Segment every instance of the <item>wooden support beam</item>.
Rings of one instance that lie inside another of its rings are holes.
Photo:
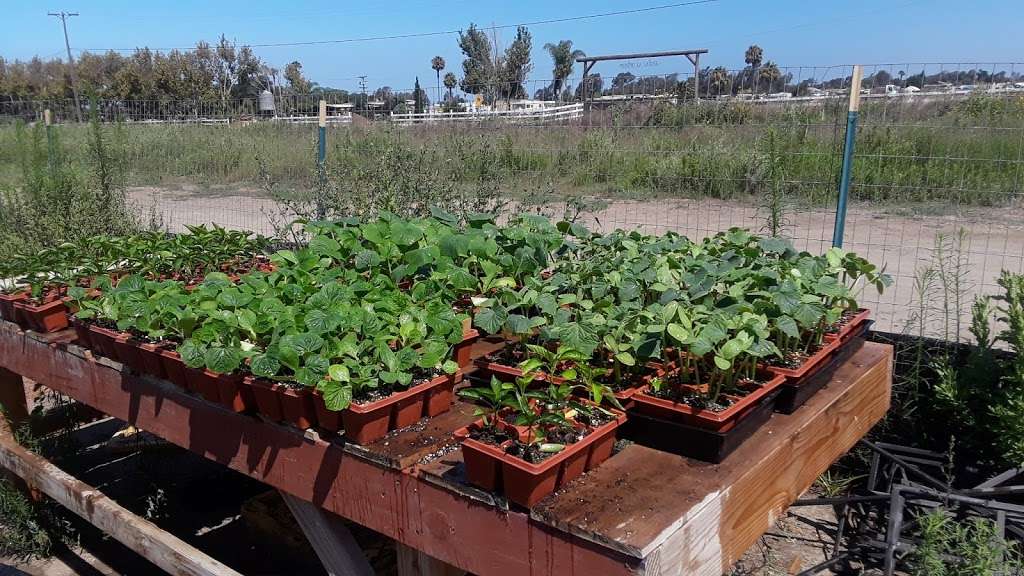
[[[237,572],[153,524],[122,507],[99,491],[69,475],[46,460],[20,446],[6,430],[0,430],[0,465],[22,478],[33,488],[42,491],[66,508],[141,555],[172,576],[241,576]]]
[[[22,376],[3,367],[0,367],[0,405],[11,429],[16,429],[28,420],[29,414],[27,407],[27,400]]]
[[[423,552],[396,542],[397,562],[397,568],[398,576],[464,576],[466,572],[429,556]]]
[[[294,517],[330,576],[373,576],[374,572],[352,534],[341,518],[310,503],[284,492],[279,492]]]

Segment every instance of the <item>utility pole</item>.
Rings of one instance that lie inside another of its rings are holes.
[[[66,21],[68,17],[79,16],[78,12],[68,13],[62,11],[58,13],[48,13],[49,16],[59,17],[62,23],[67,53],[70,77],[71,76],[72,88],[75,104],[76,120],[82,123],[81,108],[77,87],[77,83],[75,65],[70,49]]]
[[[367,75],[361,75],[357,77],[360,79],[359,85],[360,84],[362,95],[362,100],[363,112],[364,114],[368,112],[369,108],[367,97],[366,88],[367,86],[366,81]],[[372,114],[370,117],[372,118]]]

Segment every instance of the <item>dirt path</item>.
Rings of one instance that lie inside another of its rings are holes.
[[[941,287],[935,279],[927,300],[928,334],[935,336],[956,335],[956,317],[961,318],[960,333],[965,337],[970,304],[975,294],[992,294],[999,291],[995,283],[1001,269],[1024,274],[1024,208],[979,208],[956,212],[927,207],[897,209],[861,204],[852,206],[848,214],[844,247],[886,267],[896,284],[880,297],[871,289],[862,295],[862,302],[875,310],[876,329],[901,332],[916,309],[915,274],[934,261],[936,240],[941,234],[953,239],[962,227],[966,234],[961,255],[967,265],[960,279],[963,290],[959,316],[953,308],[947,330]],[[637,228],[653,234],[673,230],[696,239],[736,226],[760,230],[765,220],[762,212],[751,203],[704,200],[613,201],[607,208],[587,217],[586,224],[594,229]],[[269,217],[279,213],[277,203],[247,190],[210,190],[182,185],[173,189],[150,187],[131,189],[131,197],[144,211],[154,207],[162,216],[165,227],[173,231],[183,231],[186,224],[216,223],[228,227],[246,229],[268,235],[275,232]],[[835,212],[827,209],[793,209],[786,215],[785,235],[793,239],[797,248],[820,253],[831,245]]]

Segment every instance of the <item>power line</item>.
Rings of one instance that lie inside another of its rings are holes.
[[[617,16],[629,15],[697,5],[714,3],[721,0],[688,0],[690,1],[646,7],[567,17],[544,19],[517,23],[491,26],[495,29],[503,29],[578,21]],[[253,48],[268,48],[325,45],[376,41],[406,39],[452,35],[460,33],[461,29],[450,30],[373,36],[328,40],[247,44]],[[110,51],[133,51],[137,48],[88,48],[84,50],[97,52]],[[162,48],[152,48],[152,50],[193,50],[194,46],[186,47]]]

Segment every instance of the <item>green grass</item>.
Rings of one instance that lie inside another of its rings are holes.
[[[833,104],[817,106],[757,107],[747,104],[662,105],[642,110],[604,112],[602,127],[587,129],[577,126],[530,127],[503,125],[389,127],[385,126],[329,128],[328,163],[333,172],[344,173],[353,166],[371,166],[385,153],[423,156],[419,165],[463,186],[480,180],[483,175],[498,174],[503,192],[512,195],[544,187],[566,194],[583,194],[612,198],[743,198],[761,189],[757,143],[768,127],[773,128],[783,157],[777,172],[783,176],[787,196],[811,204],[829,204],[835,195],[846,114]],[[956,104],[866,106],[857,142],[853,192],[855,199],[884,203],[945,202],[972,205],[1007,204],[1021,188],[1023,115],[1016,104],[973,100]],[[271,180],[287,188],[308,189],[314,176],[315,130],[312,126],[261,123],[245,126],[124,125],[113,131],[112,146],[124,161],[128,186],[173,186],[185,183],[203,186],[258,187],[261,162]],[[11,126],[0,124],[0,185],[12,186],[18,173]],[[60,126],[61,147],[71,162],[82,162],[87,150],[85,126]]]

